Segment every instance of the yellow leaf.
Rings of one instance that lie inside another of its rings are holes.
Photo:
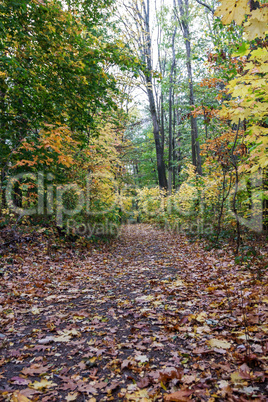
[[[47,388],[51,388],[57,386],[57,384],[52,382],[45,379],[42,379],[41,382],[36,381],[33,383],[29,384],[29,388],[30,387],[37,390],[42,390]]]
[[[217,16],[223,16],[222,19],[223,24],[229,24],[234,20],[237,24],[241,25],[245,17],[245,15],[250,13],[250,9],[248,4],[248,0],[221,0],[222,5],[217,8],[215,12],[216,17]]]
[[[234,383],[242,381],[243,379],[241,376],[238,372],[235,372],[231,374],[231,381]]]
[[[69,335],[64,335],[60,336],[55,336],[54,338],[55,342],[69,342],[71,338],[71,336]]]
[[[218,288],[214,286],[209,286],[206,290],[206,291],[211,292],[212,292]]]
[[[131,393],[126,393],[125,396],[125,400],[129,401],[138,402],[147,402],[151,401],[151,400],[146,389],[143,389],[130,394]]]
[[[246,38],[251,41],[252,40],[256,37],[262,38],[265,37],[268,31],[268,26],[267,22],[261,22],[256,19],[254,19],[250,18],[248,22],[245,23],[245,29]]]
[[[19,391],[15,391],[13,395],[12,394],[11,402],[30,402],[30,399],[29,399],[25,396],[20,393]]]
[[[207,314],[204,312],[202,312],[195,318],[198,322],[202,323],[204,322],[206,317],[207,317]]]
[[[179,279],[176,280],[176,281],[172,283],[172,285],[181,287],[182,286],[186,287],[185,286],[185,284],[183,280]]]
[[[209,345],[213,348],[215,347],[221,349],[229,349],[231,347],[231,343],[228,343],[230,342],[224,340],[220,340],[216,338],[215,338],[208,340]]]
[[[36,315],[40,314],[40,310],[36,307],[33,307],[31,311],[32,313],[32,314]]]

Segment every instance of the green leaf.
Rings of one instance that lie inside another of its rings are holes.
[[[247,54],[250,46],[248,43],[245,42],[241,45],[240,45],[237,51],[238,52],[233,53],[233,57],[243,56]]]

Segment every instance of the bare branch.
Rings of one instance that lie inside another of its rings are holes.
[[[215,10],[207,4],[202,1],[198,0],[196,0],[197,3],[207,8],[210,12],[214,14]]]

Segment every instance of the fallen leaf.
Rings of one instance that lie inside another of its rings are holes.
[[[211,347],[214,348],[214,347],[218,349],[229,349],[231,347],[231,343],[227,341],[223,340],[220,340],[216,338],[213,338],[208,341],[208,342]]]
[[[47,373],[49,371],[49,367],[47,366],[43,366],[40,364],[32,364],[31,366],[27,368],[23,368],[21,372],[25,375],[35,376],[33,375],[35,375]]]
[[[181,390],[164,396],[164,401],[167,402],[187,402],[191,400],[187,397],[193,393],[193,391],[191,390]]]
[[[12,377],[10,381],[13,383],[11,384],[18,385],[28,385],[31,381],[24,378],[18,377]]]
[[[148,394],[148,391],[146,390],[138,390],[140,391],[135,391],[135,392],[130,394],[128,393],[125,394],[124,399],[125,400],[135,402],[150,402],[151,400],[151,399]]]
[[[145,355],[136,355],[135,358],[136,361],[143,363],[149,361],[148,357]]]
[[[30,399],[29,399],[18,391],[16,391],[12,394],[11,401],[14,402],[30,402]]]
[[[47,388],[51,388],[57,386],[57,384],[52,382],[45,379],[42,379],[40,382],[36,381],[33,383],[29,384],[29,388],[30,387],[36,390],[42,390]]]
[[[195,320],[201,323],[204,323],[207,316],[207,313],[203,312],[202,312],[195,317],[192,317],[196,319]]]
[[[38,341],[39,344],[44,344],[42,345],[48,344],[54,341],[54,336],[47,336],[46,338],[40,339]]]
[[[78,393],[76,392],[70,392],[65,399],[65,400],[69,402],[76,401],[78,396]]]
[[[158,374],[159,380],[164,384],[169,381],[173,379],[181,379],[183,375],[183,368],[181,368],[169,367],[159,371]]]
[[[197,375],[184,375],[181,379],[182,382],[186,384],[192,384],[190,383],[195,382],[197,377],[195,376]]]
[[[243,379],[240,374],[239,372],[233,372],[231,375],[231,381],[234,383],[241,382]]]
[[[148,386],[151,382],[149,377],[144,377],[139,381],[137,382],[137,386],[140,388],[144,388],[148,387]]]

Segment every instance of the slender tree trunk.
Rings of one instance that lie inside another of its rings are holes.
[[[235,172],[235,189],[232,202],[232,209],[236,219],[236,225],[237,237],[235,254],[237,255],[240,247],[241,241],[241,234],[239,218],[237,208],[237,197],[239,182],[239,178],[237,161],[234,152],[237,142],[239,132],[240,124],[240,118],[239,120],[235,139],[231,152],[231,162],[234,168]]]
[[[157,161],[157,165],[158,181],[160,188],[167,189],[167,185],[166,172],[164,160],[164,144],[163,115],[161,109],[161,101],[157,111],[157,104],[156,97],[154,93],[153,78],[153,72],[152,49],[150,23],[150,0],[130,0],[129,4],[125,4],[125,8],[131,18],[130,25],[132,22],[136,29],[135,34],[135,39],[138,44],[137,49],[140,59],[143,65],[141,73],[145,85],[149,103],[149,108],[152,121]],[[122,21],[127,28],[128,33],[129,30],[125,21]]]
[[[169,87],[169,165],[168,172],[169,170],[168,181],[168,191],[170,195],[172,191],[172,184],[173,162],[173,134],[172,130],[173,126],[172,127],[173,96],[173,91],[174,73],[176,60],[175,55],[175,39],[177,28],[175,27],[172,37],[172,53],[173,55],[172,59],[172,63],[170,72]]]
[[[166,189],[167,187],[167,183],[165,171],[165,167],[163,155],[163,148],[160,139],[160,130],[157,115],[154,96],[153,94],[152,87],[149,80],[148,79],[147,86],[147,92],[149,101],[150,111],[151,116],[153,125],[153,131],[156,149],[157,163],[158,179],[160,188],[162,188]]]
[[[161,110],[160,115],[161,135],[162,153],[164,154],[165,137],[164,122],[164,115],[163,94],[161,89],[160,106]]]
[[[176,137],[177,143],[177,150],[176,157],[178,165],[177,169],[178,185],[179,187],[180,185],[179,177],[181,170],[181,132],[178,130]],[[174,123],[176,119],[176,121],[178,126],[179,126],[181,122],[178,108],[174,108]],[[175,127],[174,128],[175,130]]]
[[[158,18],[157,9],[157,0],[155,0],[155,12],[158,29],[157,36],[158,61],[159,69],[159,70],[163,78],[165,75],[166,67],[165,69],[166,61],[166,54],[162,59],[161,54],[161,47],[162,33],[159,22]],[[159,114],[159,121],[161,132],[161,138],[162,152],[164,156],[165,138],[165,130],[164,123],[165,119],[164,106],[164,100],[163,89],[161,85],[161,87],[159,101],[160,106],[158,116]],[[161,0],[161,8],[163,5],[163,0]]]
[[[189,86],[189,96],[190,106],[194,107],[195,103],[194,94],[192,74],[191,53],[191,47],[189,25],[189,4],[188,0],[177,0],[178,3],[179,13],[177,11],[177,17],[179,21],[182,31],[185,43],[187,60],[186,63],[187,71]],[[198,174],[202,174],[200,147],[198,140],[198,131],[197,122],[195,117],[191,115],[191,136],[192,158],[192,163],[196,167]],[[176,6],[175,0],[174,1],[175,9],[177,9]]]
[[[2,216],[2,210],[5,209],[7,204],[6,203],[5,191],[5,187],[4,183],[6,175],[5,172],[4,167],[1,171],[1,209],[0,207],[1,214]]]
[[[174,190],[176,187],[176,177],[175,162],[176,158],[175,141],[175,137],[174,135],[175,131],[173,131],[173,162],[174,162],[172,171],[173,185]]]
[[[160,130],[159,123],[157,117],[156,104],[154,95],[153,91],[152,68],[152,50],[151,45],[150,22],[150,15],[149,0],[145,5],[145,0],[142,0],[142,7],[144,16],[145,40],[144,46],[146,66],[145,78],[150,110],[153,126],[153,131],[155,143],[157,160],[157,164],[158,178],[160,188],[167,189],[167,183],[165,167],[164,159],[163,154],[163,147],[160,140]]]
[[[263,189],[264,198],[263,201],[263,230],[266,234],[268,231],[268,201],[267,197],[268,191],[268,169],[266,168],[264,168],[262,172],[263,184],[262,183]]]

